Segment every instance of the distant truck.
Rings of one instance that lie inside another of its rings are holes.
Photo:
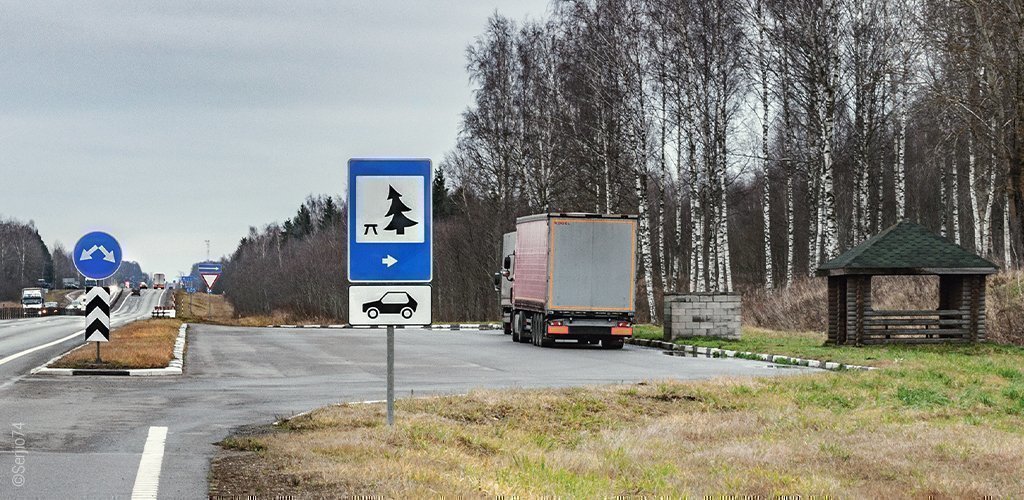
[[[514,341],[548,347],[560,340],[573,340],[579,343],[597,344],[606,349],[622,349],[625,338],[632,337],[635,309],[637,216],[631,215],[608,215],[584,213],[557,213],[535,215],[519,218],[514,236],[514,252],[503,257],[500,275],[508,284],[509,310],[509,331]],[[498,287],[504,295],[506,283],[502,282]]]
[[[153,289],[165,289],[166,283],[165,275],[161,273],[157,273],[153,275]]]
[[[62,278],[62,287],[65,289],[81,289],[81,283],[75,278]]]
[[[27,310],[30,309],[35,309],[42,310],[46,292],[43,288],[23,288],[21,298],[22,308]]]

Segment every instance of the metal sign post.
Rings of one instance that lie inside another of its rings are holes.
[[[212,317],[212,288],[223,272],[222,265],[218,263],[207,262],[198,265],[197,269],[207,286],[208,315]]]
[[[101,364],[100,344],[109,341],[110,331],[110,295],[109,288],[94,286],[87,289],[85,293],[86,313],[86,342],[93,341],[96,345],[96,363]]]
[[[349,287],[349,323],[353,325],[385,326],[387,330],[386,347],[386,406],[388,426],[394,426],[394,349],[396,325],[429,325],[431,320],[432,240],[432,169],[430,160],[352,159],[348,165],[348,278],[351,283],[369,283]]]
[[[102,286],[88,286],[89,280],[94,280],[95,285],[100,285],[99,281],[108,279],[116,273],[121,264],[123,253],[119,243],[113,236],[103,232],[95,231],[85,235],[78,240],[72,252],[73,262],[76,268],[86,279],[87,288],[85,292],[86,318],[85,342],[92,341],[96,343],[96,363],[101,364],[100,343],[109,341],[110,331],[110,311],[111,305],[110,288]]]
[[[387,327],[387,419],[387,426],[393,426],[394,422],[394,342],[395,328],[392,324]]]

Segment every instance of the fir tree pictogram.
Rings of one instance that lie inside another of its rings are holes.
[[[397,235],[404,235],[406,228],[419,224],[405,216],[404,213],[413,210],[405,205],[400,199],[402,195],[389,185],[389,193],[387,198],[391,201],[391,205],[385,217],[393,217],[384,229],[390,231],[395,231]]]

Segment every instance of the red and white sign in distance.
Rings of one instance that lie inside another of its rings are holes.
[[[220,274],[200,274],[206,284],[208,288],[212,290],[214,284],[219,278]]]

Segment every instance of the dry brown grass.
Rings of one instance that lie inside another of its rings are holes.
[[[308,317],[300,318],[283,311],[276,311],[270,315],[248,316],[238,316],[231,304],[224,295],[209,295],[198,293],[192,295],[192,306],[190,312],[189,305],[189,296],[183,292],[177,290],[175,296],[177,307],[178,317],[190,323],[203,323],[227,326],[257,327],[286,324],[334,324],[340,322],[336,319]]]
[[[95,344],[90,342],[72,351],[50,366],[57,368],[73,368],[77,369],[92,368],[125,369],[160,368],[168,366],[173,356],[173,350],[182,322],[176,319],[155,319],[135,322],[112,331],[109,343],[101,343],[101,353],[102,363],[95,363]]]
[[[204,293],[197,293],[190,296],[180,290],[175,290],[175,299],[178,318],[189,323],[203,323],[230,326],[257,327],[286,323],[286,316],[282,314],[268,316],[238,317],[230,303],[223,295],[208,295]]]
[[[761,289],[751,290],[743,295],[743,319],[745,324],[774,330],[793,331],[823,331],[827,329],[826,282],[823,278],[800,279],[788,288],[769,292]],[[1024,271],[1009,271],[988,277],[986,296],[988,339],[998,342],[1024,346]],[[873,307],[877,309],[927,309],[936,308],[938,304],[938,279],[933,276],[892,276],[873,278],[872,283],[872,293]]]
[[[1017,271],[1010,273],[1001,273],[989,278],[986,299],[988,338],[996,342],[1024,346],[1024,271]]]
[[[809,375],[775,380],[722,380],[700,383],[665,382],[595,388],[527,391],[476,391],[466,396],[398,401],[395,428],[386,428],[381,405],[348,405],[325,408],[285,423],[282,430],[224,441],[227,451],[212,463],[211,495],[295,495],[302,497],[373,495],[397,498],[506,496],[588,498],[618,496],[793,495],[944,498],[1024,495],[1024,481],[1018,471],[1024,457],[1021,403],[1012,398],[976,404],[962,398],[949,405],[930,406],[903,393],[920,387],[889,391],[890,372]],[[1018,387],[999,379],[995,386]]]

